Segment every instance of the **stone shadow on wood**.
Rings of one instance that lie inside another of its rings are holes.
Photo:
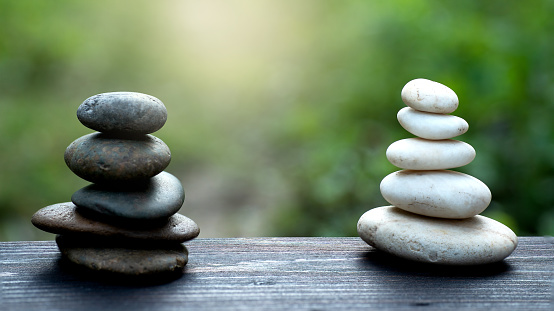
[[[511,271],[513,267],[505,261],[490,264],[463,266],[442,265],[416,262],[394,256],[378,250],[374,249],[360,254],[359,267],[367,271],[386,272],[397,275],[428,277],[454,277],[461,278],[466,277],[470,278],[491,277],[502,275]]]
[[[32,289],[37,288],[47,288],[51,291],[61,293],[71,299],[48,300],[43,307],[47,309],[50,304],[63,305],[64,309],[101,310],[143,310],[147,301],[149,309],[154,310],[163,309],[168,303],[166,293],[176,286],[181,286],[190,276],[186,272],[179,278],[175,277],[171,278],[142,280],[129,278],[122,279],[96,272],[76,265],[60,257],[40,266],[32,276],[33,280],[28,286]]]
[[[75,285],[75,282],[79,282],[83,286],[74,286],[77,288],[88,288],[96,286],[107,286],[132,288],[147,287],[169,284],[175,281],[180,280],[185,282],[190,275],[186,273],[187,268],[185,267],[184,271],[162,274],[154,276],[129,276],[119,275],[103,271],[95,271],[76,264],[61,256],[58,259],[54,260],[50,266],[37,273],[37,282],[48,283],[55,287],[55,283],[71,282]]]

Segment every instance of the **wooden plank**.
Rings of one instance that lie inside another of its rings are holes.
[[[434,309],[553,310],[552,289],[554,246],[549,239],[540,237],[522,237],[516,251],[502,263],[483,267],[446,267],[417,264],[393,258],[373,249],[358,238],[263,238],[197,239],[186,243],[191,253],[185,276],[169,283],[154,285],[115,284],[83,277],[59,263],[60,256],[54,242],[0,242],[2,295],[1,310],[36,310],[40,309],[67,310],[176,310],[189,309],[202,310],[217,309],[230,310],[251,309],[344,310],[376,308],[391,309]]]

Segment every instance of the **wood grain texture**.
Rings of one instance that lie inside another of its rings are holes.
[[[502,263],[480,267],[448,267],[418,264],[391,257],[373,249],[358,238],[261,238],[197,239],[186,243],[191,255],[184,276],[168,283],[153,285],[117,283],[79,274],[64,264],[54,242],[0,242],[1,284],[0,310],[208,310],[212,309],[229,310],[289,309],[294,310],[411,309],[553,310],[552,276],[554,260],[554,246],[549,239],[540,237],[522,237],[516,251]]]

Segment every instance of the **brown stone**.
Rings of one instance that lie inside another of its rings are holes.
[[[77,207],[71,202],[56,204],[42,208],[34,214],[31,221],[37,228],[51,233],[60,234],[81,234],[123,239],[135,239],[161,241],[183,242],[197,237],[199,233],[199,229],[196,223],[187,217],[180,214],[176,214],[172,216],[160,227],[150,228],[128,228],[91,219],[84,216],[76,211]]]
[[[63,256],[75,264],[96,271],[114,273],[129,276],[153,276],[161,274],[165,274],[182,273],[185,266],[188,260],[188,251],[184,245],[177,243],[170,246],[155,247],[150,244],[144,247],[139,247],[133,244],[131,248],[127,248],[124,243],[116,244],[106,244],[104,240],[96,241],[82,238],[59,235],[56,238],[56,242]]]

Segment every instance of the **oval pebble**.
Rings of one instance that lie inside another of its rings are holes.
[[[414,79],[405,85],[401,92],[401,98],[406,105],[417,110],[426,112],[447,114],[456,110],[458,106],[458,98],[455,92],[443,84],[426,79]]]
[[[402,127],[412,134],[425,139],[435,140],[448,139],[464,134],[468,130],[469,126],[465,120],[459,117],[452,115],[422,112],[409,107],[405,107],[400,110],[397,115],[397,118]]]
[[[167,218],[176,213],[181,207],[184,201],[185,195],[183,188],[179,180],[174,176],[166,172],[162,172],[144,183],[130,187],[114,187],[110,185],[97,184],[93,184],[80,189],[72,195],[71,200],[75,205],[109,217],[136,220],[154,220]]]
[[[444,219],[422,216],[407,212],[393,206],[386,206],[370,210],[361,216],[357,225],[358,234],[368,244],[382,251],[407,259],[421,262],[451,265],[474,265],[494,263],[502,260],[510,255],[517,246],[517,237],[511,229],[496,221],[483,216],[476,216],[461,220]]]
[[[165,123],[167,119],[167,110],[163,103],[158,99],[152,96],[145,94],[133,92],[111,92],[96,95],[89,97],[78,107],[77,116],[80,122],[87,127],[94,130],[107,133],[130,134],[145,134],[152,133],[160,129]]]
[[[145,277],[172,274],[181,274],[188,260],[188,251],[184,245],[177,243],[170,245],[164,244],[157,247],[149,245],[145,247],[141,247],[136,245],[129,247],[126,243],[106,245],[106,241],[102,240],[97,241],[91,240],[85,240],[80,237],[57,235],[56,242],[63,256],[73,263],[98,272],[119,274],[123,276],[140,277]]]
[[[483,182],[472,176],[458,172],[445,170],[427,171],[402,170],[390,174],[383,179],[380,185],[381,194],[390,204],[410,212],[428,216],[444,218],[459,219],[468,218],[478,214],[485,210],[491,202],[492,195],[489,189]]]
[[[473,161],[476,154],[474,148],[470,145],[464,142],[455,140],[428,140],[420,138],[407,138],[395,142],[389,146],[386,152],[387,159],[394,165],[401,168],[415,170],[437,170],[454,168],[466,165]]]
[[[34,226],[44,231],[56,234],[79,235],[91,235],[113,239],[132,239],[156,241],[161,241],[184,242],[192,239],[198,236],[200,231],[198,226],[194,221],[183,215],[179,214],[175,214],[159,227],[149,228],[142,226],[139,228],[116,225],[95,220],[86,217],[77,212],[77,207],[71,202],[65,202],[52,205],[42,208],[33,215],[31,221]]]
[[[148,179],[158,174],[166,168],[171,159],[171,154],[167,145],[157,137],[150,135],[145,135],[141,138],[129,139],[113,137],[102,133],[93,133],[81,137],[72,142],[65,151],[64,160],[73,173],[86,180],[95,183],[104,183],[126,181],[139,181]]]

